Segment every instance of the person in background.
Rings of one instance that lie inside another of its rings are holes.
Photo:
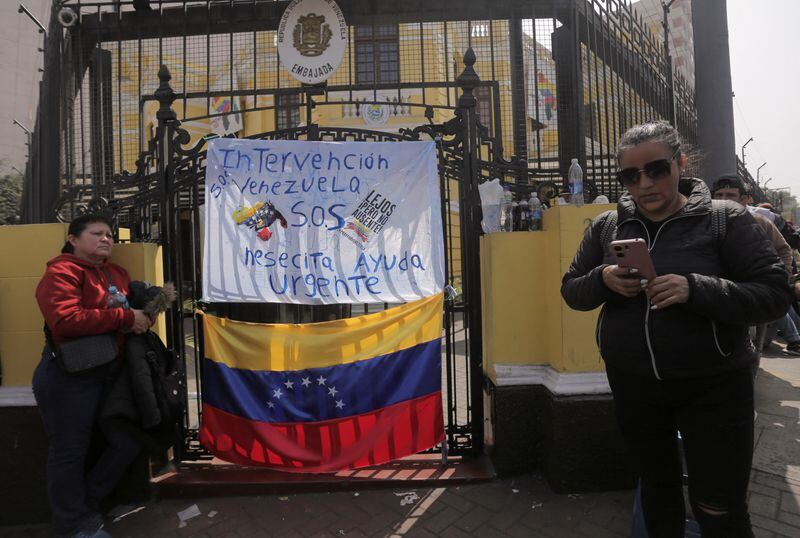
[[[771,343],[778,331],[782,333],[787,343],[786,352],[791,355],[800,356],[800,333],[790,313],[794,311],[790,308],[787,314],[772,323],[759,326],[755,333],[754,342],[759,352],[763,352]],[[771,219],[753,208],[750,212],[773,244],[788,273],[792,274],[793,264],[792,249]],[[729,200],[744,206],[751,198],[742,180],[735,174],[728,174],[719,177],[713,187],[713,199]],[[747,206],[749,210],[753,206]]]
[[[735,174],[727,174],[719,177],[714,184],[712,191],[714,199],[723,200],[729,200],[746,207],[751,208],[746,202],[753,201],[743,181]],[[769,238],[787,270],[792,272],[792,248],[788,243],[774,223],[774,218],[767,217],[760,211],[751,211],[751,213]]]
[[[781,233],[786,241],[792,249],[796,250],[800,248],[800,233],[794,226],[790,225],[779,215],[772,211],[772,204],[760,204],[755,207],[751,193],[747,191],[742,198],[742,202],[751,213],[757,213],[762,215],[771,221]],[[724,177],[731,177],[729,176],[721,176],[720,179]]]
[[[34,374],[32,386],[48,440],[47,489],[55,529],[59,536],[90,537],[100,538],[110,536],[104,529],[99,503],[115,486],[140,449],[135,440],[121,433],[104,432],[108,444],[99,459],[87,473],[87,455],[92,434],[104,396],[120,367],[120,356],[109,364],[87,371],[74,374],[67,373],[47,344]],[[85,215],[70,222],[67,240],[60,255],[49,261],[45,272],[36,289],[36,299],[56,347],[65,342],[85,336],[116,332],[121,343],[124,338],[123,332],[145,333],[153,322],[140,310],[109,307],[109,287],[114,286],[123,293],[127,293],[130,280],[125,269],[108,261],[114,245],[110,222],[102,215]]]
[[[760,226],[743,207],[729,204],[725,238],[718,244],[710,239],[712,208],[710,192],[702,179],[680,178],[687,161],[677,130],[664,121],[636,125],[623,134],[617,146],[618,180],[628,191],[617,204],[616,239],[642,239],[646,242],[658,276],[648,282],[633,270],[619,266],[601,238],[607,215],[598,216],[589,227],[562,282],[561,294],[569,307],[586,312],[602,306],[597,328],[598,345],[605,365],[621,430],[639,464],[644,520],[650,537],[683,537],[685,521],[681,460],[678,445],[678,431],[682,435],[692,510],[704,537],[753,537],[746,501],[754,442],[753,365],[757,358],[748,335],[748,325],[767,322],[785,313],[792,299],[785,269]]]

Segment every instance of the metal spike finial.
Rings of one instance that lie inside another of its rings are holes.
[[[171,74],[169,70],[166,65],[162,64],[158,72],[158,77],[161,84],[168,84],[171,79]]]
[[[170,87],[171,74],[166,66],[162,64],[158,72],[158,76],[160,83],[154,95],[159,102],[160,106],[156,116],[159,121],[176,120],[177,116],[171,106],[176,98],[174,90]]]
[[[463,59],[465,66],[473,67],[476,62],[476,56],[474,51],[472,47],[469,47],[465,53]]]
[[[466,50],[463,60],[465,65],[464,69],[457,79],[457,84],[462,90],[462,95],[459,97],[458,106],[463,107],[475,107],[477,103],[476,99],[473,93],[474,88],[480,83],[480,78],[474,68],[476,61],[476,56],[474,51],[471,47]]]

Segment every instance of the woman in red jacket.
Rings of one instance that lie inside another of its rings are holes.
[[[47,488],[55,526],[58,535],[108,537],[102,529],[103,521],[98,504],[113,488],[139,450],[138,442],[120,432],[104,432],[109,445],[88,474],[85,467],[91,435],[106,390],[119,368],[120,357],[105,366],[77,374],[69,374],[64,370],[46,346],[33,378],[33,388],[48,439]],[[36,298],[55,345],[84,336],[116,332],[122,337],[123,332],[145,333],[152,321],[141,311],[109,307],[109,287],[114,286],[123,293],[127,293],[130,279],[125,269],[107,261],[114,245],[110,222],[101,215],[86,215],[72,221],[61,255],[51,260],[36,290]]]

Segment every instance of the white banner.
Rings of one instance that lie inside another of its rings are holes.
[[[205,238],[203,284],[204,300],[214,302],[270,302],[316,304],[412,301],[444,290],[444,249],[442,231],[440,191],[434,142],[326,142],[220,139],[208,142],[205,200]]]

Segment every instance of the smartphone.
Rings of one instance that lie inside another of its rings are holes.
[[[641,276],[649,281],[653,279],[657,276],[650,254],[645,241],[640,238],[635,239],[611,241],[610,245],[611,251],[620,267],[632,268],[636,268]]]

